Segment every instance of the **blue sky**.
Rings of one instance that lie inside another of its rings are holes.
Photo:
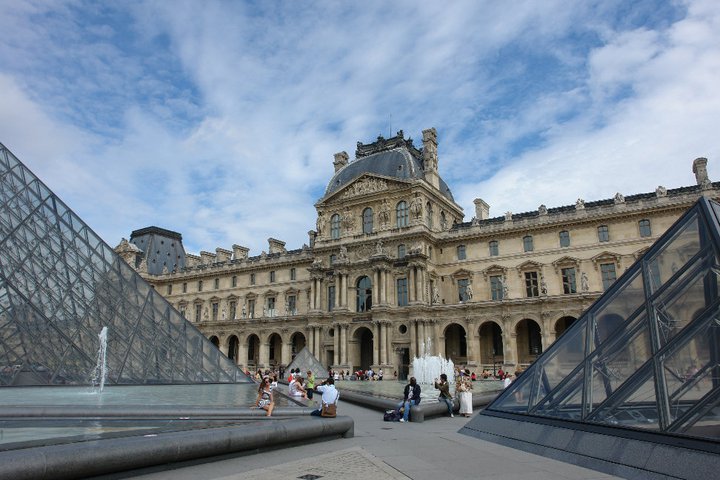
[[[266,249],[268,236],[286,241],[289,249],[302,247],[315,223],[315,204],[333,174],[333,153],[345,150],[353,157],[356,141],[368,142],[401,129],[420,146],[421,130],[434,126],[439,133],[439,169],[470,221],[474,213],[473,198],[482,198],[491,206],[490,216],[572,204],[579,198],[592,200],[693,184],[692,159],[705,156],[711,180],[720,180],[720,3],[713,0],[683,1],[405,2],[140,1],[112,2],[10,0],[0,5],[0,139],[113,247],[134,229],[154,225],[181,232],[188,253],[245,245],[255,255]]]

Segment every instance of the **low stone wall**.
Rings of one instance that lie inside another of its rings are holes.
[[[300,442],[329,440],[341,437],[350,439],[354,434],[354,421],[345,415],[330,419],[319,417],[311,417],[306,414],[305,418],[298,417],[291,421],[275,420],[269,417],[266,422],[258,422],[251,425],[221,427],[71,443],[52,446],[45,446],[0,452],[0,477],[16,480],[31,480],[83,478],[172,463],[271,448],[285,444],[291,445]]]

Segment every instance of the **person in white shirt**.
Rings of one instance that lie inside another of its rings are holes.
[[[336,404],[339,399],[339,393],[335,387],[334,380],[331,376],[330,378],[326,379],[322,384],[316,387],[317,391],[322,393],[322,400],[320,408],[311,412],[311,416],[321,416],[322,410],[322,405]]]

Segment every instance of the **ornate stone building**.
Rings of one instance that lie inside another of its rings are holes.
[[[619,193],[613,198],[553,208],[542,205],[535,211],[489,218],[489,207],[482,199],[475,199],[475,216],[468,222],[439,173],[436,129],[424,130],[420,150],[400,131],[395,137],[358,145],[353,162],[345,152],[334,155],[334,173],[322,198],[318,200],[316,228],[309,232],[309,246],[286,251],[284,242],[270,238],[268,252],[248,257],[249,249],[239,246],[182,257],[181,234],[151,227],[138,230],[116,250],[228,356],[247,369],[290,364],[294,354],[307,346],[324,365],[337,369],[380,368],[407,376],[413,358],[424,354],[442,355],[472,370],[522,367],[532,362],[701,195],[717,198],[720,184],[709,182],[704,157],[693,162],[697,185],[624,196]]]

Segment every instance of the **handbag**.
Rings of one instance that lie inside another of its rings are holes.
[[[322,417],[328,417],[332,418],[336,417],[336,403],[338,399],[339,395],[339,393],[336,397],[335,401],[331,404],[327,404],[323,403],[322,405],[321,414]]]

